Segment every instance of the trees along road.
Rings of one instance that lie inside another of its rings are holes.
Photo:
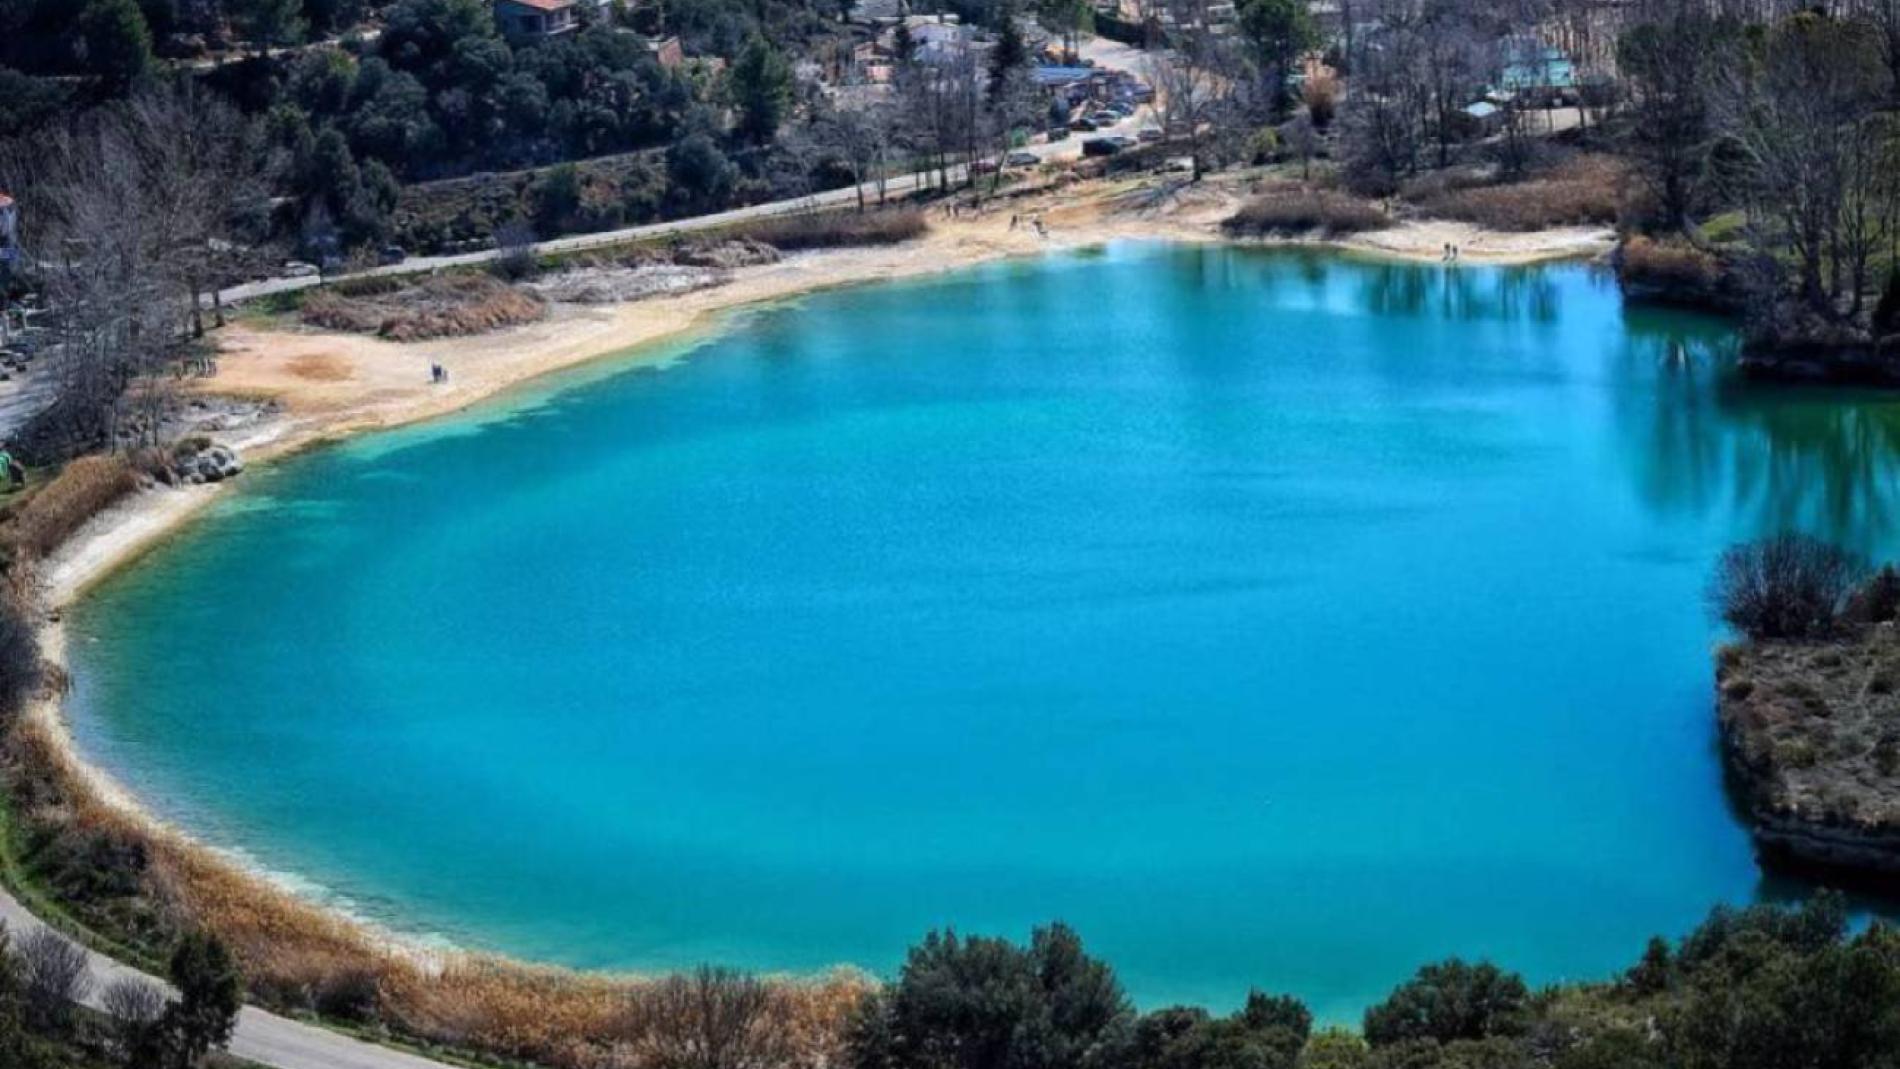
[[[330,1030],[296,1021],[250,1006],[242,1008],[228,1051],[239,1058],[275,1069],[454,1069],[448,1065],[394,1049],[363,1042]],[[113,959],[87,949],[89,984],[83,1004],[95,1010],[103,1010],[103,994],[112,983],[128,979],[138,980],[169,991],[169,986]],[[15,943],[46,927],[7,892],[0,890],[0,918]]]

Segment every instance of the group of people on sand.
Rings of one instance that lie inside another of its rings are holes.
[[[1009,230],[1013,232],[1020,228],[1033,228],[1039,237],[1048,238],[1048,228],[1039,215],[1024,216],[1020,214],[1012,214],[1010,218]]]
[[[445,384],[448,380],[448,371],[440,362],[432,361],[430,367],[431,380],[432,384]]]
[[[1454,262],[1459,260],[1462,251],[1458,245],[1450,243],[1445,243],[1443,249],[1443,253],[1440,259],[1444,262]]]

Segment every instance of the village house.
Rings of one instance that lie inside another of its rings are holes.
[[[649,49],[660,66],[667,69],[673,69],[681,66],[685,60],[685,54],[679,37],[675,35],[649,41]]]
[[[493,10],[496,24],[505,37],[515,40],[527,40],[549,37],[573,31],[580,25],[579,0],[495,0]]]

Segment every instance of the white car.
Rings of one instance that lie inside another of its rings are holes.
[[[320,274],[319,268],[315,265],[306,262],[296,261],[289,261],[284,264],[283,271],[283,277],[292,278],[302,278],[316,276]]]
[[[1004,165],[1011,168],[1028,167],[1033,167],[1041,162],[1040,157],[1031,152],[1023,151],[1014,151],[1005,156]]]

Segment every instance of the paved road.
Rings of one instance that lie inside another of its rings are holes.
[[[847,187],[807,196],[782,200],[691,218],[547,240],[534,246],[540,253],[569,253],[600,249],[638,241],[677,236],[822,208],[843,207],[856,203],[860,187]],[[502,254],[495,248],[460,254],[413,257],[399,264],[376,267],[350,277],[401,276],[495,261]],[[1124,70],[1146,78],[1145,54],[1138,49],[1100,38],[1089,38],[1081,47],[1081,54],[1102,68]],[[319,286],[316,275],[298,278],[280,277],[234,286],[223,291],[220,298],[227,304]],[[1073,135],[1061,141],[1030,144],[1023,149],[1045,160],[1073,159],[1081,155],[1080,142],[1089,135]],[[903,197],[925,188],[930,179],[914,173],[888,178],[884,187],[886,196]],[[1099,132],[1132,135],[1141,127],[1154,122],[1149,108],[1143,108],[1118,124]],[[947,178],[953,184],[963,181],[969,171],[964,165],[950,168]],[[861,186],[867,201],[875,201],[880,193],[875,182]]]
[[[229,1051],[240,1058],[276,1069],[452,1069],[443,1063],[361,1041],[247,1006],[241,1012]],[[102,1011],[104,990],[116,981],[132,979],[164,988],[164,984],[106,956],[87,951],[91,984],[84,1004]],[[0,918],[16,942],[46,927],[7,892],[0,891]]]

